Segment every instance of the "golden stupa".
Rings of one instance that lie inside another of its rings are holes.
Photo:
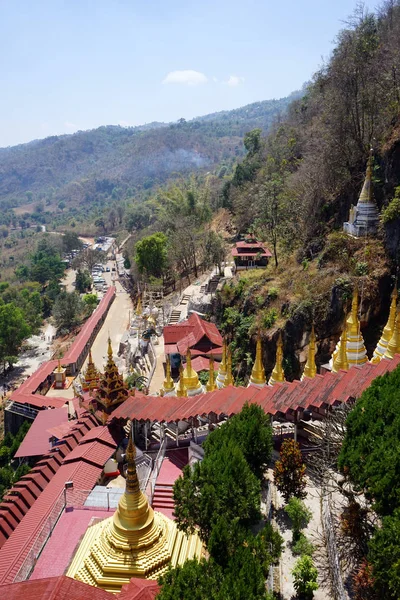
[[[183,375],[184,371],[182,363],[181,364],[179,370],[180,373],[179,380],[178,384],[176,388],[176,396],[179,397],[186,397],[188,396],[187,389],[184,382],[184,378]]]
[[[278,382],[280,383],[285,381],[284,371],[282,366],[283,362],[283,346],[282,335],[280,331],[277,343],[276,358],[276,362],[268,383],[271,386]]]
[[[93,361],[91,351],[90,349],[89,354],[87,367],[84,374],[84,378],[82,384],[82,389],[85,391],[89,391],[97,388],[101,377],[101,374],[96,367]]]
[[[214,358],[211,354],[209,362],[209,377],[208,381],[206,385],[206,391],[209,392],[213,391],[217,389],[217,386],[215,381],[214,366]]]
[[[254,364],[252,370],[248,387],[251,386],[261,388],[266,385],[266,379],[265,372],[262,360],[262,348],[261,337],[259,334],[257,338],[256,349],[256,354]]]
[[[332,371],[337,372],[340,370],[348,370],[349,366],[347,355],[347,327],[345,323],[342,334],[338,343],[336,351],[333,356]]]
[[[196,395],[202,393],[203,388],[199,380],[197,372],[192,368],[191,359],[191,353],[188,347],[186,354],[186,364],[183,373],[183,382],[187,390],[188,396]]]
[[[104,369],[104,374],[100,379],[95,393],[93,397],[93,402],[98,404],[100,409],[109,414],[117,406],[126,400],[126,399],[130,394],[128,389],[114,362],[110,337],[108,343],[108,359]]]
[[[397,313],[394,327],[392,336],[387,346],[384,356],[386,358],[392,359],[395,355],[400,353],[400,313]]]
[[[218,388],[222,388],[224,385],[224,380],[226,375],[227,369],[227,347],[225,339],[223,340],[222,353],[222,359],[219,368],[216,380],[216,384]]]
[[[384,328],[380,339],[377,345],[372,357],[371,362],[375,364],[379,363],[385,354],[387,350],[388,344],[390,341],[394,332],[395,323],[396,319],[397,303],[397,281],[392,293],[392,297],[389,315],[388,320]]]
[[[317,373],[317,369],[315,360],[316,350],[316,339],[314,329],[314,325],[312,325],[311,333],[310,335],[308,355],[306,363],[301,379],[302,380],[305,378],[314,378]]]
[[[346,344],[347,354],[347,360],[350,367],[354,365],[360,365],[366,363],[368,360],[363,338],[360,329],[360,322],[358,316],[358,292],[355,287],[353,294],[351,311],[349,316],[346,321],[347,325],[347,340]]]
[[[226,353],[226,374],[224,380],[223,387],[234,386],[234,380],[232,374],[232,356],[230,348],[228,346]]]
[[[170,358],[168,354],[167,353],[166,360],[166,377],[163,383],[163,387],[161,389],[163,393],[164,396],[169,396],[176,395],[175,385],[173,380],[171,376],[171,367]]]
[[[140,488],[136,470],[135,459],[136,449],[130,436],[126,454],[128,464],[125,491],[120,500],[117,509],[113,516],[89,526],[67,572],[67,576],[114,593],[119,592],[122,586],[129,583],[131,578],[157,579],[171,567],[175,567],[189,559],[202,556],[202,544],[197,534],[187,536],[177,529],[175,522],[158,512],[154,512]]]

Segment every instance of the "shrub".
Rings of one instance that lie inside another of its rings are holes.
[[[312,515],[311,511],[307,508],[302,500],[294,496],[290,498],[290,499],[287,505],[284,510],[291,520],[293,528],[293,540],[297,539],[302,528],[306,527],[311,519]]]
[[[307,538],[304,534],[300,533],[297,540],[295,544],[293,544],[292,551],[294,555],[299,555],[304,556],[302,555],[312,556],[315,549],[313,545]]]
[[[318,573],[310,556],[303,556],[297,561],[293,570],[291,571],[294,578],[294,587],[299,597],[305,600],[309,600],[313,598],[314,593],[318,588],[317,577]]]

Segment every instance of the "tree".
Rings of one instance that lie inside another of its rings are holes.
[[[368,559],[372,566],[372,570],[374,581],[374,587],[379,598],[398,600],[400,596],[400,547],[399,543],[400,535],[400,509],[395,509],[393,516],[384,517],[382,521],[382,527],[377,529],[370,542],[370,550]]]
[[[148,381],[148,379],[143,375],[142,375],[136,371],[134,371],[129,374],[125,380],[126,386],[127,384],[128,389],[137,389],[140,391],[147,385]]]
[[[82,299],[82,300],[84,304],[88,310],[88,313],[91,314],[98,304],[99,300],[96,294],[85,294]]]
[[[24,316],[23,311],[12,303],[0,304],[0,360],[4,363],[4,368],[7,361],[10,365],[16,361],[22,343],[30,334],[31,330]]]
[[[306,555],[298,559],[292,572],[294,579],[294,587],[300,600],[308,600],[313,598],[314,593],[319,587],[317,580],[318,572],[314,565],[312,558]]]
[[[83,293],[90,289],[91,289],[92,283],[90,275],[88,271],[82,271],[78,269],[75,280],[75,288],[78,293]]]
[[[293,440],[288,439],[283,441],[280,453],[280,459],[276,462],[274,472],[274,480],[278,489],[283,495],[287,503],[292,496],[300,498],[304,498],[306,485],[305,474],[306,469],[298,443]]]
[[[377,600],[377,596],[375,588],[375,579],[373,575],[373,569],[371,564],[364,558],[359,568],[352,578],[352,584],[355,600]]]
[[[159,232],[144,238],[135,245],[135,261],[140,273],[145,273],[149,276],[152,276],[157,278],[163,276],[167,265],[167,238],[163,233]]]
[[[152,216],[152,212],[149,207],[144,204],[138,205],[135,204],[130,208],[128,213],[125,216],[125,225],[126,229],[130,232],[143,229],[149,226]]]
[[[30,276],[33,281],[37,281],[43,285],[50,281],[54,281],[58,282],[63,276],[65,268],[65,264],[63,263],[58,249],[48,238],[44,238],[38,243],[36,251],[31,257],[31,263]]]
[[[103,264],[107,262],[107,255],[102,250],[94,249],[89,247],[80,252],[79,254],[74,260],[72,266],[78,269],[83,267],[84,268],[91,273],[93,268],[96,264]]]
[[[249,155],[253,155],[259,152],[261,148],[261,138],[262,130],[258,128],[245,134],[244,139],[244,145],[249,154]]]
[[[79,296],[76,292],[70,292],[63,291],[58,296],[53,307],[53,318],[58,329],[64,329],[69,330],[78,324],[83,311],[83,304]]]
[[[308,509],[302,500],[294,496],[292,496],[289,501],[284,510],[291,520],[293,528],[293,541],[295,542],[299,537],[301,529],[307,526],[312,516],[312,513],[310,509]]]
[[[83,243],[80,239],[76,233],[67,231],[62,237],[62,243],[63,249],[66,254],[70,253],[74,250],[81,250],[83,247]]]
[[[95,220],[94,225],[98,228],[102,229],[104,234],[106,231],[106,226],[105,219],[102,217],[100,217]]]

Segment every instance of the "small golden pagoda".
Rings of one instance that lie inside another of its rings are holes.
[[[280,331],[277,343],[276,358],[276,363],[269,380],[267,384],[271,386],[279,382],[285,382],[285,378],[282,364],[283,362],[283,347],[282,334]]]
[[[349,365],[347,355],[347,327],[345,323],[343,331],[338,344],[337,349],[333,356],[332,371],[337,372],[340,370],[349,370]]]
[[[186,355],[186,364],[183,373],[183,382],[187,390],[188,396],[193,396],[199,394],[203,392],[203,388],[199,380],[197,372],[192,368],[191,359],[191,353],[188,347]]]
[[[108,359],[104,369],[104,373],[100,379],[93,399],[93,403],[97,403],[104,412],[110,414],[114,408],[126,400],[129,395],[129,391],[121,376],[115,363],[113,357],[111,342],[110,337],[108,343]]]
[[[260,333],[257,338],[255,362],[254,363],[248,387],[252,386],[254,387],[261,388],[266,385],[266,380],[265,371],[262,360],[262,345]]]
[[[89,351],[88,364],[86,370],[85,369],[84,379],[82,383],[82,390],[87,391],[92,390],[97,388],[100,380],[101,374],[98,370],[94,364],[92,357],[91,350]]]
[[[344,223],[343,228],[345,232],[355,237],[363,237],[372,235],[376,233],[379,221],[379,214],[377,206],[374,200],[372,175],[373,167],[373,150],[371,149],[367,164],[366,174],[363,186],[356,206],[351,206],[349,217],[349,221]]]
[[[162,395],[165,396],[176,396],[175,384],[171,376],[171,370],[170,357],[167,353],[166,360],[166,377],[163,383],[163,387],[161,389],[163,393]]]
[[[141,492],[137,475],[135,461],[136,449],[130,436],[126,454],[128,464],[125,491],[120,500],[117,509],[113,516],[89,526],[67,572],[67,576],[114,593],[120,592],[122,586],[129,583],[131,578],[157,579],[171,567],[184,563],[187,559],[200,558],[203,550],[201,542],[197,534],[187,536],[177,529],[175,522],[151,508],[145,495]]]
[[[360,365],[366,363],[368,360],[363,338],[360,329],[360,322],[358,316],[358,292],[355,287],[353,294],[351,311],[349,316],[347,319],[347,341],[346,345],[347,353],[347,360],[350,367],[354,365]]]
[[[215,381],[214,366],[214,358],[211,354],[209,364],[209,377],[208,381],[206,385],[206,390],[207,392],[211,392],[217,389],[217,386]]]
[[[379,363],[385,354],[388,346],[388,344],[392,337],[394,330],[396,318],[397,304],[397,281],[392,293],[392,297],[389,315],[387,323],[383,330],[381,337],[377,345],[372,358],[371,362],[375,364]]]
[[[305,378],[314,378],[317,373],[317,369],[315,361],[316,349],[316,340],[315,336],[314,325],[312,325],[311,333],[310,335],[308,355],[306,363],[301,379],[302,380]]]
[[[389,359],[393,359],[395,355],[400,353],[400,313],[397,313],[394,327],[392,336],[387,346],[386,353],[385,351],[384,357]]]
[[[184,374],[183,365],[181,364],[179,369],[180,375],[178,385],[176,389],[176,396],[179,397],[186,397],[188,396],[187,389],[184,383],[184,379],[183,372]]]
[[[232,374],[232,356],[230,348],[228,346],[226,354],[227,357],[226,360],[226,374],[224,380],[223,387],[234,386],[234,380]]]
[[[222,388],[224,385],[224,380],[226,375],[227,369],[227,347],[225,339],[223,340],[222,355],[222,360],[220,364],[217,376],[216,383],[218,388]]]
[[[54,388],[57,389],[62,389],[65,387],[66,381],[66,368],[62,367],[61,364],[61,360],[59,356],[58,360],[58,364],[57,368],[53,371],[54,377]]]

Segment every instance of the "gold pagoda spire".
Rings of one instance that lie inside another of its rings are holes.
[[[142,315],[143,311],[142,304],[141,296],[139,293],[138,300],[136,308],[136,312],[135,310],[137,316],[139,317]]]
[[[337,372],[340,370],[349,370],[349,365],[347,357],[347,328],[345,323],[342,334],[339,341],[339,346],[333,360],[332,371]]]
[[[217,389],[217,386],[215,382],[214,367],[214,358],[211,354],[209,364],[209,377],[208,381],[206,385],[206,390],[207,392],[211,392]]]
[[[88,528],[68,570],[67,575],[91,585],[116,593],[134,577],[149,579],[156,579],[168,570],[169,566],[174,567],[188,559],[201,556],[202,546],[197,534],[188,537],[177,529],[175,522],[160,513],[154,511],[140,488],[135,461],[136,452],[131,432],[126,453],[127,466],[125,492],[119,500],[118,507],[113,516],[96,523]]]
[[[227,387],[231,385],[234,385],[234,381],[232,375],[232,357],[230,347],[228,347],[227,350],[226,369],[226,373],[224,381],[223,387]]]
[[[358,291],[356,287],[355,287],[353,292],[352,301],[351,311],[349,316],[347,319],[347,329],[348,333],[355,335],[359,335],[360,328],[358,316]]]
[[[363,203],[374,203],[373,194],[372,172],[373,164],[373,149],[371,148],[367,164],[366,174],[362,190],[361,191],[358,202]]]
[[[258,386],[265,386],[266,382],[265,372],[262,360],[262,346],[261,337],[259,333],[257,337],[256,350],[256,354],[254,363],[250,379],[250,384]]]
[[[163,388],[164,392],[169,392],[173,390],[174,390],[175,385],[173,380],[171,376],[171,370],[170,357],[167,353],[166,360],[166,377],[163,383]]]
[[[104,369],[104,374],[100,377],[94,399],[98,405],[99,403],[102,409],[109,414],[113,408],[124,401],[129,396],[129,392],[123,378],[120,374],[114,361],[110,336],[108,339],[108,351],[107,349],[108,359]]]
[[[219,373],[225,375],[227,371],[227,346],[225,338],[224,338],[223,342],[222,353],[222,360],[219,367]]]
[[[365,364],[368,360],[360,325],[358,314],[358,291],[355,286],[353,293],[351,311],[346,321],[347,325],[346,333],[347,339],[346,345],[347,359],[349,366]]]
[[[385,351],[384,357],[389,359],[393,359],[395,355],[400,353],[400,313],[397,313],[394,327],[392,336],[387,346],[386,353]]]
[[[384,328],[380,339],[377,345],[372,358],[371,362],[375,364],[379,363],[385,354],[390,340],[393,334],[395,325],[397,308],[397,299],[398,295],[397,288],[397,279],[392,293],[392,297],[388,320]]]
[[[82,386],[84,391],[92,390],[97,388],[101,375],[94,364],[92,356],[91,350],[89,350],[88,362],[87,367],[84,374],[84,380]]]
[[[188,391],[197,392],[201,392],[202,388],[201,384],[199,380],[197,372],[193,369],[191,361],[191,354],[189,346],[186,353],[186,364],[185,368],[183,372],[183,380],[186,387]]]
[[[188,396],[187,389],[184,382],[184,371],[182,363],[180,364],[179,370],[180,376],[178,385],[176,389],[176,393],[177,397],[186,397]]]
[[[310,335],[308,355],[306,363],[301,379],[306,377],[310,378],[314,378],[317,373],[317,369],[315,361],[316,349],[316,340],[315,336],[314,325],[312,325],[311,333]]]
[[[277,342],[276,358],[276,362],[268,383],[269,385],[273,385],[278,382],[284,382],[285,378],[282,364],[283,362],[283,345],[282,334],[280,330]]]

